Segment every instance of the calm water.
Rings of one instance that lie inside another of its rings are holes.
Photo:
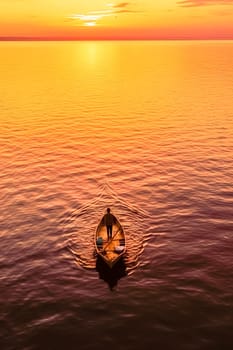
[[[0,43],[0,250],[0,350],[19,350],[108,349],[139,350],[144,349],[213,350],[233,348],[233,237],[233,118],[232,97],[233,75],[233,42],[154,42],[14,43]],[[93,240],[95,229],[107,206],[111,206],[112,210],[124,226],[128,248],[125,260],[110,272],[95,258]]]

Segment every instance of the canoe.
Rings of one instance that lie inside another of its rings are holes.
[[[104,222],[103,218],[102,218],[96,230],[95,237],[95,244],[96,252],[106,263],[111,269],[116,263],[125,253],[126,249],[125,236],[123,228],[120,223],[116,218],[116,224],[113,224],[112,231],[112,238],[108,241],[107,235],[107,231],[106,227],[103,222]]]

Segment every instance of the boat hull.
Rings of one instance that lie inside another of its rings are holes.
[[[107,231],[106,227],[103,223],[103,218],[99,224],[96,231],[95,238],[95,244],[96,252],[111,269],[123,256],[125,254],[126,248],[125,236],[123,228],[117,219],[116,223],[113,225],[112,234],[112,238],[108,240],[107,235]]]

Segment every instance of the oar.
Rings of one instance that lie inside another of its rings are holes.
[[[116,236],[120,229],[120,226],[117,231],[115,233],[111,239],[107,244],[103,250],[104,252],[106,249],[110,244],[113,240],[115,236]]]

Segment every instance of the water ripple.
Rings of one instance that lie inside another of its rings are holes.
[[[130,205],[114,192],[112,187],[108,184],[104,184],[94,200],[71,212],[64,222],[64,234],[69,237],[71,235],[67,243],[68,248],[75,257],[76,260],[79,265],[85,268],[94,269],[96,268],[96,258],[94,248],[94,236],[96,228],[100,219],[104,214],[107,207],[111,207],[114,214],[118,217],[121,222],[126,234],[127,253],[125,259],[125,261],[128,273],[132,272],[140,263],[139,259],[144,250],[144,247],[149,238],[149,234],[146,233],[146,213],[135,205]]]

